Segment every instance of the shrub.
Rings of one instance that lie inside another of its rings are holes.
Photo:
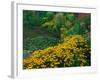
[[[74,36],[67,37],[65,38],[63,43],[59,43],[58,45],[46,48],[42,50],[37,50],[32,52],[32,55],[26,58],[24,58],[23,63],[23,68],[26,69],[41,68],[50,68],[63,67],[67,67],[82,66],[90,66],[90,49],[87,44],[87,42],[82,36],[78,35],[74,35]]]
[[[46,48],[50,46],[53,46],[59,42],[59,40],[55,38],[51,37],[41,36],[33,38],[27,38],[24,42],[24,50],[28,50],[33,51],[40,49],[42,49]]]

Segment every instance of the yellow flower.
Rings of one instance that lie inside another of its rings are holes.
[[[64,38],[64,42],[63,43],[59,43],[59,44],[52,47],[49,47],[42,50],[37,50],[33,52],[32,51],[32,55],[30,57],[26,58],[23,60],[23,64],[26,69],[36,68],[40,68],[43,67],[41,68],[52,67],[57,67],[61,66],[64,67],[68,67],[75,66],[76,63],[79,63],[78,66],[82,66],[87,65],[87,64],[89,60],[86,55],[89,54],[90,54],[90,49],[91,51],[90,47],[88,47],[86,40],[80,35],[75,35],[68,37]]]

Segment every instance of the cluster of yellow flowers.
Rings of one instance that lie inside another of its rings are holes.
[[[26,69],[42,68],[48,68],[63,67],[68,67],[83,66],[89,66],[90,64],[90,49],[87,44],[87,41],[80,35],[76,35],[72,36],[64,38],[64,42],[54,46],[46,48],[42,50],[37,50],[32,53],[32,55],[26,58],[24,58],[23,63],[23,68]]]

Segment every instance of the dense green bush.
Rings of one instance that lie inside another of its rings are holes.
[[[46,48],[50,46],[53,46],[59,42],[59,40],[55,38],[51,37],[38,36],[40,37],[31,38],[27,38],[24,42],[24,50],[28,50],[32,51],[40,49],[42,49]]]
[[[64,13],[58,13],[48,12],[47,14],[49,15],[44,18],[42,19],[44,19],[44,23],[42,24],[42,28],[43,27],[49,30],[54,32],[60,36],[60,28],[63,26],[65,26],[65,23],[66,19],[64,15]]]

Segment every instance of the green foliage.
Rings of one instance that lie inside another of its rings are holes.
[[[66,14],[66,19],[72,22],[72,20],[73,22],[76,18],[75,14],[71,13],[67,13],[69,14]]]
[[[63,24],[64,26],[65,20],[65,18],[63,13],[57,13],[55,16],[55,24],[59,29]]]
[[[54,12],[47,12],[46,15],[48,21],[52,20],[54,16]]]
[[[50,12],[46,13],[49,15],[44,18],[45,20],[45,22],[41,25],[44,27],[50,30],[51,31],[52,31],[58,34],[59,36],[60,34],[60,29],[64,24],[65,26],[65,18],[63,13],[56,13],[54,16],[54,13]],[[47,20],[46,21],[46,19],[47,19]]]
[[[81,20],[80,22],[82,27],[82,32],[85,32],[82,34],[85,34],[89,32],[90,32],[90,28],[91,20],[90,15],[86,16],[84,16]]]
[[[24,50],[28,50],[33,51],[40,49],[43,49],[50,46],[53,46],[59,42],[59,40],[55,38],[51,37],[47,37],[39,36],[40,37],[31,38],[27,38],[24,42]]]
[[[90,15],[85,16],[79,21],[77,17],[77,14],[73,13],[69,13],[57,12],[59,13],[55,12],[53,12],[47,11],[49,12],[41,11],[32,11],[24,10],[23,13],[24,17],[23,15],[23,23],[25,26],[29,25],[33,25],[30,27],[38,26],[42,27],[51,31],[55,33],[59,36],[64,35],[64,36],[76,34],[83,34],[81,35],[88,33],[90,30],[88,26],[90,25]]]
[[[74,34],[78,35],[76,34],[81,34],[81,30],[80,23],[77,21],[76,21],[73,26],[75,27],[70,28],[67,32],[66,30],[66,35],[76,35]]]
[[[35,11],[31,11],[25,10],[23,12],[23,25],[26,26],[36,26],[40,25],[39,17]]]
[[[85,25],[86,26],[90,25],[91,21],[91,18],[89,14],[88,16],[84,16],[81,20],[81,23],[82,21]]]
[[[51,18],[52,19],[46,20],[44,22],[42,26],[56,33],[60,36],[63,35],[64,36],[76,34],[82,34],[80,35],[87,34],[90,30],[88,26],[90,25],[90,16],[84,16],[81,20],[80,22],[77,18],[77,15],[72,13],[65,13],[67,14],[61,13],[55,13],[55,17],[54,14],[52,12],[48,12],[48,14],[52,16]],[[48,17],[47,15],[45,18],[47,17],[47,19],[49,18]]]

